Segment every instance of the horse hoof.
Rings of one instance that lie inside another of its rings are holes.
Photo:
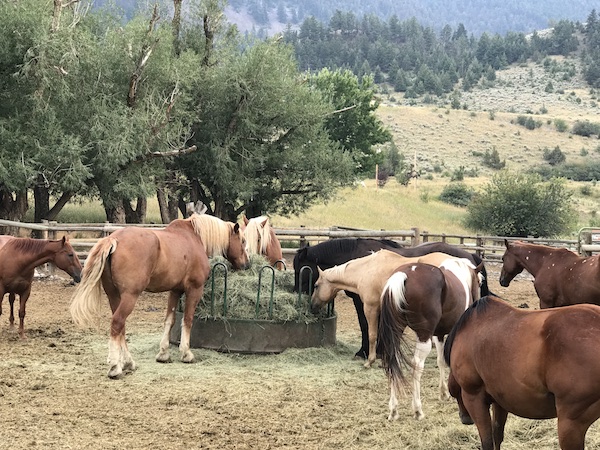
[[[370,369],[372,364],[371,362],[367,361],[362,365],[366,368],[369,369]]]
[[[417,421],[423,420],[425,416],[424,413],[419,411],[420,412],[415,412],[414,417]]]
[[[136,363],[132,360],[125,363],[124,362],[123,368],[123,372],[130,373],[136,370],[137,368],[137,367]]]
[[[194,353],[188,352],[187,354],[183,355],[182,356],[181,361],[184,363],[193,363],[195,362],[195,358],[193,354]]]
[[[112,366],[108,372],[108,377],[112,379],[118,379],[122,377],[123,376],[123,372],[121,368],[118,366]]]
[[[157,362],[162,363],[171,363],[172,361],[169,353],[165,352],[161,352],[155,358]]]

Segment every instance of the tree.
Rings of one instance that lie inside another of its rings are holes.
[[[331,111],[326,118],[325,125],[331,139],[339,145],[354,160],[357,174],[374,174],[376,161],[373,149],[374,145],[385,143],[391,139],[391,134],[376,116],[375,112],[379,104],[375,96],[373,81],[371,76],[364,76],[360,79],[348,70],[335,70],[324,69],[310,78],[310,82],[323,96],[330,104]]]
[[[539,175],[525,174],[517,174],[506,171],[495,175],[489,183],[473,199],[468,205],[467,210],[466,226],[478,231],[503,236],[524,237],[528,236],[541,237],[555,237],[568,232],[572,225],[575,214],[570,202],[571,193],[567,190],[563,179],[554,178],[544,183]]]
[[[241,51],[236,49],[219,53],[213,64],[196,68],[195,81],[189,90],[190,100],[196,113],[188,145],[196,145],[199,150],[178,161],[178,169],[186,178],[188,192],[181,192],[192,201],[200,200],[209,208],[209,212],[226,220],[235,220],[244,210],[248,216],[270,213],[290,214],[301,211],[314,202],[326,200],[335,194],[337,188],[349,184],[353,179],[351,158],[329,136],[323,122],[334,109],[323,101],[320,91],[312,87],[298,71],[291,48],[274,39],[257,43]]]

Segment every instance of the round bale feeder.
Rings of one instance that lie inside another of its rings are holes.
[[[310,312],[310,295],[293,293],[294,275],[293,270],[279,271],[268,265],[262,257],[252,256],[251,261],[251,268],[245,271],[229,272],[227,263],[217,260],[212,263],[211,275],[205,287],[205,293],[197,308],[191,331],[190,344],[191,348],[205,348],[223,352],[269,354],[281,352],[288,348],[301,348],[334,346],[336,342],[336,328],[337,318],[332,304],[316,316]],[[183,314],[181,308],[177,308],[175,324],[170,335],[171,344],[179,344]]]

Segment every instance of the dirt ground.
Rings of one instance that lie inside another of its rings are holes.
[[[108,305],[98,330],[79,330],[71,322],[67,308],[74,288],[67,278],[59,278],[35,281],[25,320],[27,339],[23,340],[8,325],[8,302],[4,301],[0,328],[0,448],[87,449],[183,449],[196,448],[219,449],[344,449],[353,448],[476,449],[479,445],[475,428],[460,425],[454,402],[441,403],[437,398],[437,370],[434,365],[434,352],[430,355],[423,381],[423,397],[426,419],[417,423],[410,415],[410,399],[404,399],[400,405],[401,419],[395,422],[387,422],[388,387],[383,371],[378,367],[367,370],[352,357],[359,344],[358,326],[351,302],[347,299],[337,300],[337,346],[330,348],[288,350],[278,355],[238,355],[195,349],[196,364],[184,364],[179,361],[177,349],[172,347],[173,364],[155,363],[164,315],[166,294],[143,295],[127,323],[128,338],[131,352],[138,365],[137,371],[119,380],[107,379]],[[513,303],[538,307],[530,278],[521,276],[506,289],[498,286],[498,266],[488,268],[491,289]],[[529,448],[536,439],[535,430],[520,437],[523,447],[517,442],[508,448]],[[552,423],[542,429],[555,433]]]

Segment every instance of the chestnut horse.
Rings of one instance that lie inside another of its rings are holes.
[[[503,258],[503,264],[499,280],[501,286],[508,287],[515,276],[521,273],[524,269],[534,277],[534,286],[540,301],[540,308],[542,309],[580,303],[587,303],[600,304],[600,255],[588,257],[582,257],[567,249],[527,243],[519,241],[510,242],[505,240],[506,249]]]
[[[125,336],[125,321],[132,311],[139,296],[143,291],[154,292],[170,291],[163,334],[156,360],[160,362],[170,362],[169,347],[169,334],[175,319],[175,310],[181,295],[185,294],[184,315],[179,349],[183,363],[193,362],[194,356],[189,347],[190,334],[195,308],[203,294],[204,286],[210,271],[208,256],[223,254],[231,263],[234,269],[247,268],[248,258],[242,233],[238,224],[223,221],[212,216],[193,214],[189,219],[176,219],[162,230],[135,227],[123,228],[98,241],[91,251],[86,262],[81,282],[73,296],[70,312],[76,324],[83,325],[93,324],[98,316],[101,297],[100,285],[104,287],[112,312],[108,359],[110,378],[119,378],[124,372],[135,371],[135,364],[128,349]]]
[[[421,256],[412,258],[405,257],[388,250],[381,250],[368,256],[357,258],[346,263],[323,271],[319,268],[319,276],[315,285],[311,301],[312,308],[315,312],[334,298],[341,289],[359,295],[364,305],[364,311],[368,325],[368,338],[369,350],[367,359],[363,366],[370,367],[376,359],[376,344],[378,333],[378,324],[382,293],[385,285],[390,277],[400,265],[410,263],[423,262],[438,266],[447,259],[460,259],[444,253],[436,252]]]
[[[246,249],[249,255],[257,254],[265,256],[271,265],[281,270],[286,268],[281,246],[272,227],[267,216],[261,216],[249,219],[243,216],[244,226],[244,234],[246,241]]]
[[[556,309],[526,310],[515,308],[495,296],[487,296],[477,301],[463,314],[447,338],[444,356],[451,369],[449,380],[450,393],[457,399],[462,422],[466,424],[476,423],[483,450],[499,450],[504,437],[504,429],[508,413],[531,419],[548,419],[557,417],[559,446],[564,450],[583,450],[587,430],[600,416],[600,359],[597,352],[600,347],[600,307],[588,304],[571,305]],[[489,415],[491,405],[493,418]]]
[[[382,362],[390,383],[389,420],[397,419],[398,397],[406,380],[401,365],[408,362],[404,342],[404,332],[408,326],[416,333],[417,339],[414,356],[411,364],[413,385],[412,402],[414,417],[420,421],[424,416],[420,394],[421,379],[426,359],[432,349],[432,338],[438,351],[437,360],[440,375],[439,390],[441,400],[449,399],[449,395],[442,351],[444,339],[462,314],[474,300],[479,299],[479,288],[478,271],[467,259],[457,260],[447,259],[441,263],[439,267],[422,263],[411,263],[400,266],[388,280],[382,293],[378,339]]]
[[[9,320],[10,326],[14,327],[14,303],[17,295],[19,295],[19,334],[21,338],[25,338],[24,327],[24,320],[26,312],[26,304],[31,292],[32,284],[36,267],[49,262],[69,274],[76,283],[80,281],[82,266],[76,253],[66,237],[58,240],[50,240],[12,237],[13,236],[0,236],[0,315],[1,313],[1,304],[5,294],[9,294],[10,313]]]

